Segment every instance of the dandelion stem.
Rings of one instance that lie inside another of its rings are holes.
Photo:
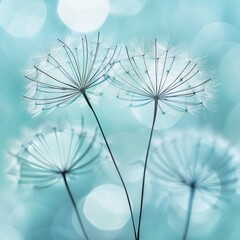
[[[188,205],[187,212],[186,221],[184,229],[184,232],[182,240],[186,240],[187,238],[188,231],[190,223],[192,211],[194,197],[195,191],[195,187],[191,187],[190,193],[189,196]]]
[[[101,125],[96,113],[89,100],[87,96],[85,91],[82,91],[83,96],[91,110],[95,118],[100,130],[107,148],[111,157],[112,161],[117,172],[123,187],[125,192],[129,208],[131,216],[132,226],[133,226],[134,236],[135,240],[137,239],[137,235],[136,230],[134,218],[131,204],[130,199],[125,182],[124,181],[120,171],[115,160],[109,145],[104,133],[104,132]]]
[[[86,240],[89,240],[88,236],[85,230],[81,219],[79,213],[74,199],[70,189],[66,178],[66,174],[64,173],[62,173],[63,178],[64,182],[66,188],[71,201],[74,208],[75,212],[77,216],[78,221],[83,232]]]
[[[142,213],[143,209],[144,193],[145,187],[146,171],[147,167],[148,159],[151,143],[153,132],[155,124],[157,114],[158,104],[158,99],[155,99],[154,106],[154,111],[153,118],[150,135],[148,143],[148,145],[145,159],[143,173],[142,183],[141,192],[140,206],[139,215],[138,229],[137,240],[141,239],[140,238],[141,227]]]

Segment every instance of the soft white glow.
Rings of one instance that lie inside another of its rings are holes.
[[[112,14],[121,15],[134,15],[141,11],[145,4],[146,0],[110,0],[110,10]]]
[[[20,1],[10,0],[3,0],[0,4],[0,24],[6,32],[10,34],[15,37],[30,37],[37,33],[41,28],[45,22],[46,14],[46,10],[45,3],[41,0],[30,1],[24,0]]]
[[[111,184],[107,184],[95,188],[87,197],[84,206],[83,210],[86,217],[94,226],[100,229],[105,230],[116,230],[122,228],[128,221],[130,217],[129,210],[127,202],[124,191],[121,187]]]
[[[57,8],[58,14],[62,21],[72,30],[78,32],[91,32],[96,30],[101,27],[108,15],[109,11],[109,5],[108,0],[59,0],[58,6]]]

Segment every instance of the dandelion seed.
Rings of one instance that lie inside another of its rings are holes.
[[[113,65],[111,73],[109,77],[112,84],[125,92],[125,94],[117,96],[121,99],[131,101],[131,106],[136,108],[146,106],[153,103],[153,114],[150,135],[147,148],[143,173],[142,189],[139,216],[138,231],[138,240],[140,237],[141,223],[143,206],[145,182],[146,172],[149,152],[151,144],[152,135],[156,124],[156,120],[159,116],[160,123],[169,112],[179,113],[181,116],[185,113],[190,113],[194,114],[198,113],[202,114],[209,107],[209,103],[214,99],[211,93],[212,79],[201,70],[200,61],[193,59],[189,59],[186,54],[180,52],[174,47],[165,47],[156,41],[145,51],[136,51],[131,53],[126,46],[126,55],[125,59],[121,59]]]
[[[200,208],[205,209],[215,207],[230,200],[237,191],[239,157],[237,153],[230,147],[228,143],[221,139],[207,134],[199,134],[195,132],[188,132],[186,133],[179,133],[160,141],[153,142],[153,148],[151,152],[152,161],[148,169],[153,181],[160,185],[162,189],[166,189],[172,196],[176,195],[179,199],[181,197],[187,202],[186,219],[183,236],[182,240],[186,240],[190,224],[192,212],[194,208]]]
[[[31,89],[31,92],[28,91],[25,97],[35,103],[36,108],[34,109],[30,106],[30,110],[34,115],[38,114],[43,110],[49,110],[58,107],[63,107],[72,103],[82,95],[87,93],[98,95],[102,94],[94,92],[95,87],[106,80],[105,74],[110,70],[116,48],[105,48],[100,40],[100,34],[98,34],[96,39],[92,39],[86,36],[86,35],[80,39],[72,37],[66,39],[64,41],[58,38],[59,46],[52,48],[49,52],[38,57],[37,63],[32,68],[25,70],[25,76],[30,82],[28,89]]]
[[[125,191],[131,214],[131,218],[135,237],[136,234],[132,209],[127,189],[119,169],[110,148],[99,120],[89,98],[89,94],[97,95],[101,95],[101,91],[95,92],[97,86],[104,82],[108,78],[107,74],[110,70],[114,62],[114,56],[117,50],[117,46],[113,48],[105,48],[100,41],[100,34],[98,34],[96,40],[92,40],[85,35],[80,40],[72,38],[67,39],[63,41],[59,39],[60,46],[52,49],[46,56],[40,57],[41,61],[35,65],[33,69],[26,70],[25,77],[31,82],[29,88],[31,92],[28,91],[25,97],[30,101],[29,110],[35,115],[39,114],[42,110],[52,110],[58,107],[65,107],[76,101],[81,95],[91,110],[99,127],[116,170]]]
[[[101,146],[97,139],[97,132],[95,129],[94,134],[90,134],[90,132],[85,130],[82,121],[82,126],[79,130],[75,128],[65,126],[63,127],[59,127],[47,128],[38,133],[29,141],[25,144],[15,153],[10,153],[18,160],[19,170],[19,183],[24,184],[31,184],[37,187],[49,187],[58,183],[63,182],[65,186],[83,232],[85,239],[88,239],[88,237],[77,209],[76,204],[67,181],[71,179],[75,179],[88,171],[92,168],[92,164],[96,159],[100,157],[101,151]]]

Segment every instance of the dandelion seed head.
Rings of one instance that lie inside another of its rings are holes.
[[[173,111],[180,116],[184,115],[187,112],[191,113],[200,112],[203,110],[207,110],[208,104],[203,104],[206,102],[212,97],[210,89],[214,81],[204,70],[203,65],[199,59],[190,58],[187,53],[181,52],[177,46],[174,46],[161,44],[155,40],[150,48],[148,48],[144,54],[142,50],[134,50],[126,47],[124,52],[125,56],[121,55],[118,62],[114,64],[111,72],[109,78],[112,84],[121,90],[119,95],[119,99],[130,101],[132,107],[142,107],[157,102],[158,106],[158,113],[162,116],[169,112]],[[195,108],[195,111],[186,111],[191,108]]]
[[[24,143],[15,151],[10,155],[18,162],[19,170],[19,182],[33,185],[39,187],[47,187],[62,181],[63,174],[70,178],[75,178],[84,173],[89,171],[92,167],[92,163],[101,155],[101,144],[97,139],[97,130],[93,131],[85,129],[83,123],[81,126],[81,131],[80,128],[71,127],[65,124],[59,124],[58,126],[42,128],[42,131],[35,132],[34,136]]]
[[[67,36],[64,40],[58,39],[57,44],[42,54],[38,54],[34,60],[32,60],[32,68],[28,68],[24,73],[26,78],[30,84],[26,89],[33,89],[32,93],[26,92],[25,98],[29,100],[28,102],[35,102],[35,104],[30,103],[29,111],[33,112],[35,114],[44,110],[50,110],[55,108],[68,106],[74,102],[85,92],[89,93],[93,96],[100,96],[102,90],[96,86],[106,81],[106,73],[111,69],[112,65],[111,63],[116,51],[116,47],[106,47],[103,42],[100,41],[100,34],[93,36],[79,35]],[[37,108],[34,111],[34,106]]]
[[[233,149],[228,142],[219,137],[215,137],[208,133],[204,133],[200,134],[193,131],[180,133],[176,133],[163,138],[160,142],[158,139],[154,139],[153,144],[153,149],[151,155],[152,160],[149,166],[149,172],[152,178],[152,181],[158,184],[162,188],[168,191],[174,196],[176,197],[177,201],[183,208],[187,209],[188,195],[191,189],[194,189],[196,193],[194,203],[198,211],[206,210],[211,207],[218,207],[220,203],[223,203],[231,200],[232,196],[237,193],[238,180],[239,158],[238,152]]]

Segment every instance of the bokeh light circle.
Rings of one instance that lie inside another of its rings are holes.
[[[208,56],[209,51],[216,45],[225,41],[238,41],[240,37],[240,32],[237,28],[237,27],[229,23],[218,21],[220,22],[211,23],[205,26],[199,31],[194,40],[194,45],[201,54],[207,54]]]
[[[116,0],[110,0],[110,11],[112,14],[119,15],[134,15],[141,11],[144,6],[146,2],[146,0],[120,0],[122,1]]]
[[[225,124],[225,132],[228,137],[234,141],[238,141],[240,138],[239,139],[240,134],[240,130],[239,126],[240,120],[240,102],[238,102],[233,108],[228,115],[228,117]]]
[[[72,30],[76,32],[83,32],[85,33],[94,31],[101,27],[108,15],[109,11],[109,4],[108,0],[86,0],[88,1],[82,0],[59,0],[58,6],[57,8],[58,14],[63,23]]]
[[[182,0],[184,1],[180,1],[179,5],[174,9],[176,9],[173,13],[172,21],[171,23],[173,27],[173,31],[175,35],[176,35],[182,39],[186,39],[190,40],[197,34],[200,29],[208,24],[219,21],[221,18],[220,19],[221,14],[221,10],[218,4],[211,1],[206,4],[202,3],[202,1],[201,1]],[[191,21],[188,20],[191,19]]]
[[[233,48],[227,52],[227,53],[223,58],[219,65],[218,74],[220,80],[221,80],[224,91],[224,95],[229,99],[230,99],[234,101],[239,101],[240,99],[239,88],[240,90],[240,67],[239,69],[240,63],[239,55],[240,53],[240,47],[238,46],[234,48]]]
[[[218,44],[217,43],[214,47],[213,46],[209,52],[209,56],[216,62],[216,65],[218,65],[229,51],[234,48],[236,47],[240,47],[240,44],[236,43],[238,42],[230,41],[225,41]]]
[[[45,3],[41,0],[36,0],[32,1],[24,0],[19,1],[11,0],[3,0],[0,4],[0,24],[6,32],[15,37],[30,37],[36,34],[42,27],[45,21],[46,15],[46,8]]]
[[[85,201],[83,211],[86,217],[91,224],[100,229],[105,230],[116,230],[122,228],[129,220],[130,216],[129,209],[124,191],[121,187],[111,184],[107,184],[94,188],[87,197]]]

